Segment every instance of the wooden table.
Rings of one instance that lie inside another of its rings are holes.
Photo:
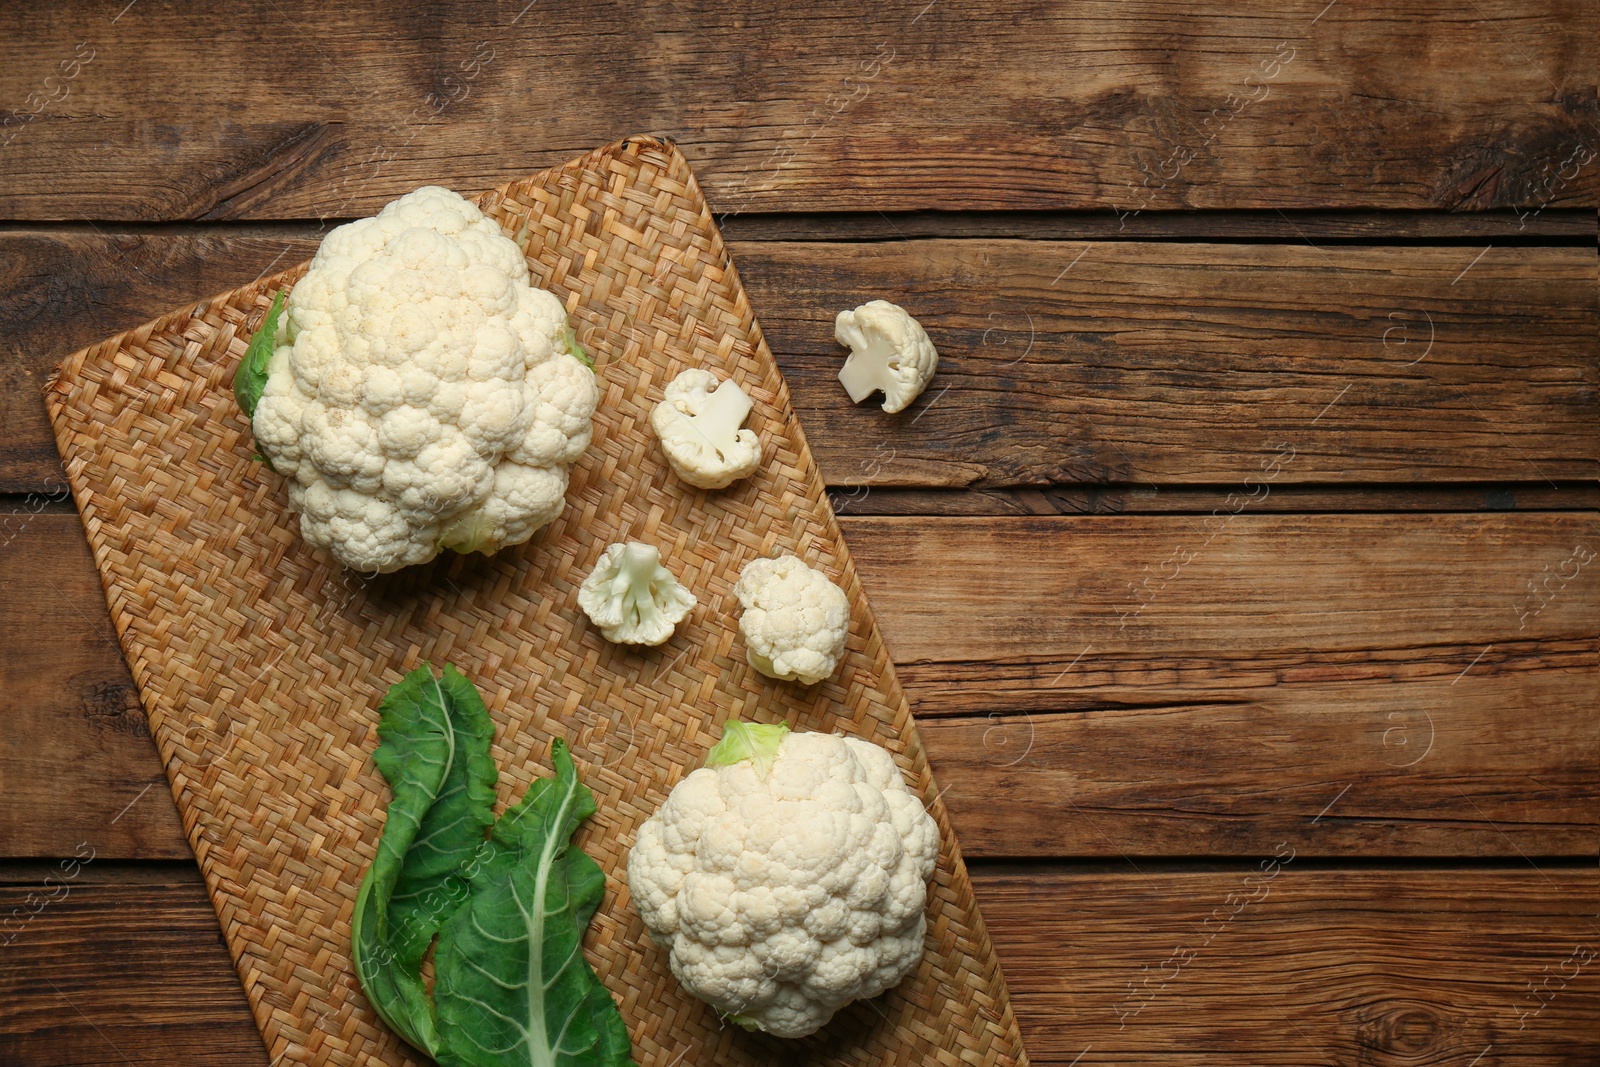
[[[261,1064],[266,1061],[147,734],[37,396],[49,367],[78,346],[309,255],[328,228],[426,182],[473,192],[634,132],[671,135],[697,168],[791,389],[924,732],[1037,1064],[1593,1064],[1600,1056],[1596,632],[1600,600],[1595,206],[1600,199],[1593,4],[1480,1],[1243,5],[912,2],[863,12],[848,4],[538,3],[396,5],[362,15],[299,0],[251,0],[210,15],[156,0],[104,0],[0,13],[0,243],[0,811],[0,1064]],[[838,383],[832,314],[882,295],[918,313],[944,357],[932,390],[903,417],[850,408]]]

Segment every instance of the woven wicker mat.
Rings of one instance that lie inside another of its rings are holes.
[[[229,389],[234,369],[274,292],[298,279],[303,266],[164,317],[68,358],[47,392],[54,428],[112,611],[183,819],[273,1063],[333,1065],[420,1062],[369,1009],[349,964],[349,923],[357,887],[379,837],[389,791],[372,764],[378,702],[386,688],[420,661],[453,662],[478,684],[494,718],[502,805],[519,796],[546,763],[550,737],[567,736],[600,808],[578,839],[608,873],[608,895],[585,944],[590,960],[621,1005],[640,1064],[1026,1064],[1000,972],[912,720],[779,373],[687,163],[668,143],[637,137],[485,195],[479,204],[524,246],[536,283],[562,296],[603,383],[593,446],[573,469],[566,513],[531,542],[490,558],[457,556],[367,581],[300,541],[280,479],[251,458],[252,442]],[[629,903],[623,871],[635,830],[735,715],[863,736],[893,750],[938,819],[944,842],[929,912],[929,948],[918,971],[890,995],[847,1009],[817,1036],[792,1044],[721,1025],[715,1013],[680,990]],[[745,665],[731,589],[744,562],[788,550],[830,571],[854,603],[848,655],[834,679],[809,689],[770,682]],[[767,461],[757,475],[717,494],[694,491],[669,474],[646,413],[677,372],[700,365],[737,378],[751,395]],[[576,588],[608,543],[628,538],[655,544],[701,603],[669,644],[634,652],[605,643],[576,608]]]

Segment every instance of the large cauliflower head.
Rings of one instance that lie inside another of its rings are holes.
[[[744,567],[733,591],[743,609],[739,623],[749,664],[768,677],[810,685],[832,675],[846,647],[850,617],[848,596],[821,571],[810,567],[796,556],[756,559]]]
[[[935,822],[908,788],[888,751],[861,739],[730,722],[704,768],[695,770],[675,787],[662,807],[641,826],[628,861],[628,883],[634,904],[655,941],[669,952],[671,970],[686,988],[738,1024],[783,1037],[802,1037],[822,1027],[843,1005],[891,989],[916,967],[924,949],[926,885],[936,865],[940,842]]]
[[[525,541],[562,511],[570,464],[588,447],[598,391],[592,370],[581,360],[560,300],[532,285],[522,250],[470,202],[445,188],[423,187],[389,204],[376,216],[339,227],[329,234],[290,296],[251,424],[258,446],[276,470],[288,477],[291,505],[300,513],[302,536],[355,570],[387,572],[432,559],[442,548],[489,553]]]

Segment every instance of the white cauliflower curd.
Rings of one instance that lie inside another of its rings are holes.
[[[914,970],[924,950],[926,890],[940,851],[937,827],[884,748],[859,739],[813,732],[790,733],[787,727],[730,722],[706,762],[676,786],[660,809],[641,826],[628,860],[628,884],[634,905],[655,941],[668,951],[671,970],[686,988],[737,1024],[789,1039],[811,1034],[850,1001],[878,996]]]
[[[938,353],[922,327],[903,307],[880,299],[837,314],[835,328],[836,341],[852,349],[838,375],[853,403],[858,403],[880,390],[884,395],[883,412],[894,413],[902,411],[922,393],[937,369]]]
[[[570,465],[589,446],[598,390],[555,295],[532,286],[522,250],[473,204],[443,187],[423,187],[389,204],[376,216],[339,227],[328,235],[287,301],[284,325],[272,345],[252,403],[249,383],[235,383],[263,457],[289,480],[289,497],[305,539],[353,569],[384,573],[432,559],[442,548],[488,553],[525,541],[562,512]]]
[[[743,609],[738,625],[746,646],[747,663],[767,677],[810,685],[832,675],[845,649],[850,621],[848,597],[822,571],[812,568],[793,555],[755,560],[745,566],[733,590]]]
[[[762,458],[759,436],[752,430],[740,428],[753,406],[753,400],[730,378],[720,383],[712,372],[692,368],[679,374],[664,390],[663,399],[652,411],[651,421],[671,467],[687,483],[703,489],[722,489],[757,470]]]

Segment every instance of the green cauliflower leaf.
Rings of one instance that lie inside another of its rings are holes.
[[[791,730],[786,723],[770,724],[746,723],[730,720],[724,724],[722,737],[707,755],[705,766],[712,768],[722,767],[748,760],[753,762],[760,777],[765,778],[777,758],[779,746]]]
[[[274,351],[279,322],[283,307],[284,295],[281,291],[276,295],[264,320],[250,340],[246,353],[236,371],[233,384],[235,399],[248,420],[252,417],[266,386],[269,362]]]
[[[472,895],[441,933],[435,960],[435,995],[448,1063],[482,1067],[609,1067],[631,1064],[629,1037],[616,1005],[581,953],[582,934],[604,895],[604,874],[592,858],[569,844],[573,832],[597,809],[592,793],[580,783],[565,743],[557,738],[550,752],[557,775],[534,782],[520,803],[502,815],[470,873]]]
[[[474,685],[448,664],[439,680],[426,662],[393,686],[380,705],[379,746],[373,757],[393,792],[377,854],[362,881],[352,922],[352,948],[358,977],[378,1014],[411,1044],[436,1056],[440,1047],[433,1010],[422,979],[421,964],[441,925],[467,898],[467,883],[461,869],[484,844],[484,834],[491,824],[497,774],[489,750],[493,725]]]
[[[474,685],[448,664],[437,680],[426,662],[393,686],[380,705],[379,746],[373,758],[394,792],[377,853],[361,884],[352,921],[352,952],[362,988],[382,1019],[408,1042],[447,1067],[625,1067],[632,1064],[630,1039],[617,1005],[581,954],[582,935],[604,896],[605,878],[598,864],[569,841],[575,831],[596,809],[595,797],[579,780],[565,741],[551,742],[555,777],[540,779],[497,822],[492,816],[497,775],[489,750],[494,725]],[[429,948],[434,950],[432,991],[422,975]]]

